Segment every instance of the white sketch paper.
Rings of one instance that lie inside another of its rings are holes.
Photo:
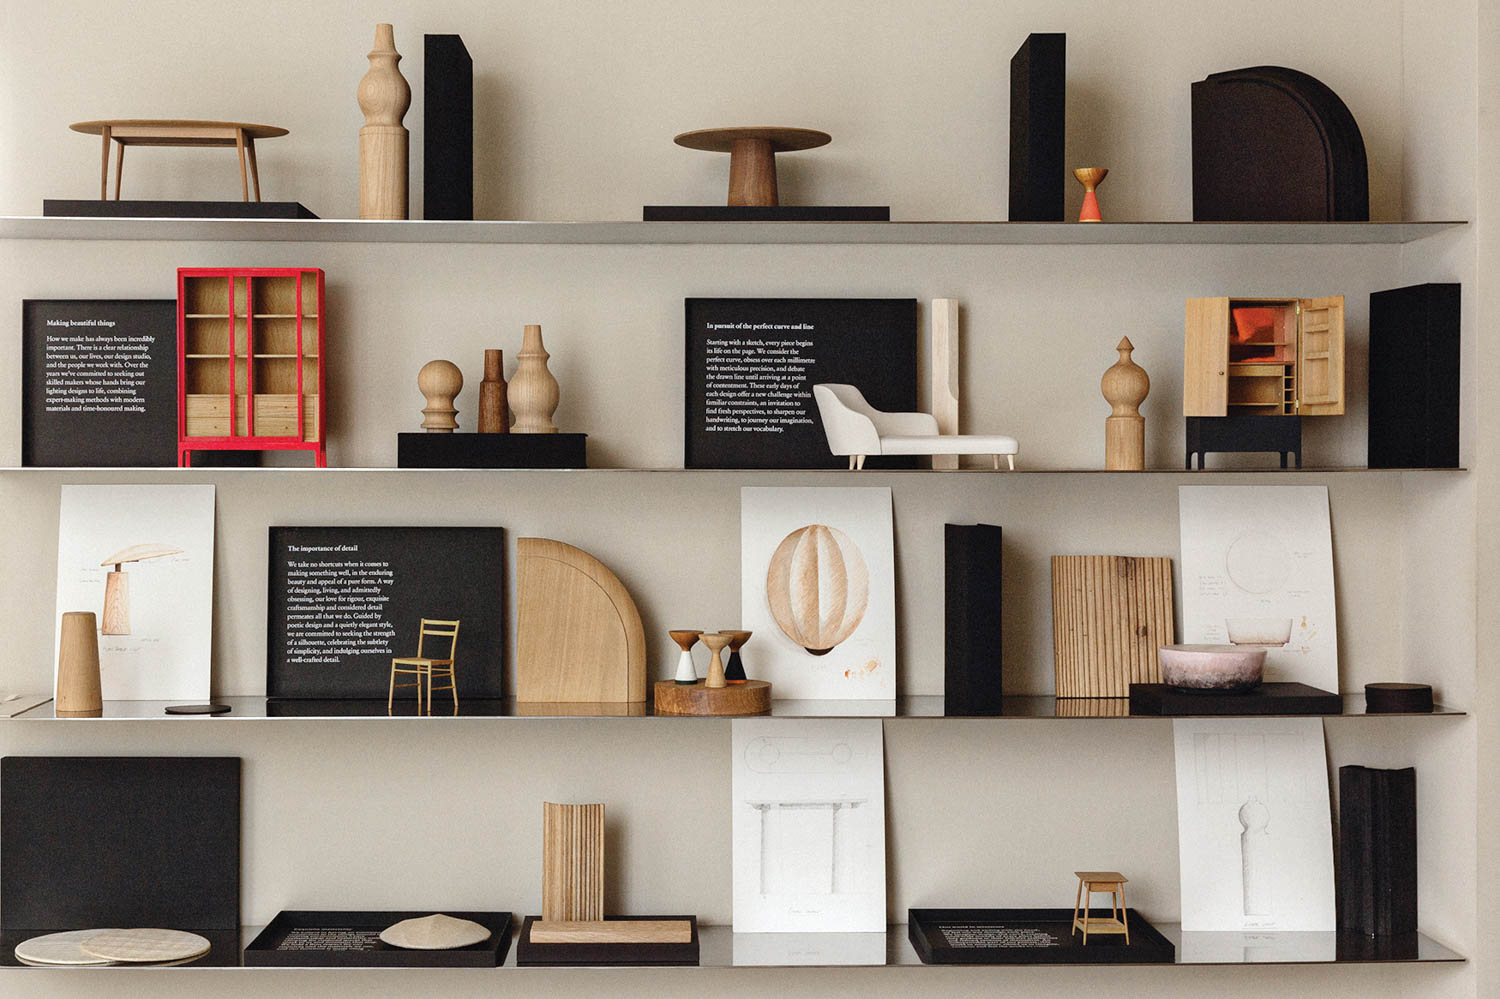
[[[738,719],[733,722],[732,763],[734,899],[734,932],[777,933],[874,933],[886,930],[884,795],[882,723],[877,720]]]
[[[1229,644],[1267,649],[1264,680],[1301,682],[1329,691],[1339,691],[1337,633],[1330,516],[1326,486],[1181,486],[1179,492],[1184,639],[1186,643]]]
[[[741,489],[741,560],[742,628],[755,632],[754,657],[746,656],[752,678],[769,680],[778,699],[894,699],[896,665],[893,534],[890,488],[745,488]]]
[[[1235,931],[1268,930],[1331,931],[1336,927],[1330,803],[1322,725],[1319,719],[1224,719],[1174,719],[1183,931]]]
[[[204,701],[210,698],[215,486],[211,485],[63,485],[60,500],[54,652],[60,637],[62,613],[70,611],[92,611],[98,620],[102,698],[106,700],[167,700]]]

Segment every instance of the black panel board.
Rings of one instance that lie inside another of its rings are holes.
[[[177,462],[176,300],[27,300],[22,302],[22,464],[26,466],[117,466],[174,467]]]
[[[1417,933],[1418,898],[1416,777],[1414,768],[1379,769],[1348,765],[1339,768],[1339,870],[1337,900],[1338,929],[1343,933],[1382,937]]]
[[[41,932],[94,927],[165,927],[196,931],[239,932],[241,760],[229,757],[9,757],[0,760],[0,927]]]
[[[428,220],[472,220],[474,216],[473,199],[473,60],[458,34],[425,34],[424,39],[424,131],[423,135],[424,177],[424,218]]]
[[[1372,468],[1459,468],[1459,442],[1461,286],[1457,283],[1430,283],[1371,293],[1370,302],[1368,466]]]
[[[909,412],[917,409],[917,303],[915,299],[760,299],[690,298],[685,300],[685,466],[692,468],[847,468],[849,459],[831,454],[812,392],[813,384],[828,382],[853,384],[877,410]],[[916,459],[871,457],[866,468],[913,468]]]
[[[1064,162],[1065,125],[1066,37],[1064,33],[1031,33],[1012,58],[1010,66],[1009,221],[1064,222],[1064,190],[1067,173]]]
[[[505,541],[502,527],[314,527],[274,526],[269,529],[268,696],[278,698],[378,698],[382,703],[388,697],[392,656],[416,656],[420,619],[460,620],[455,661],[459,705],[467,699],[494,699],[503,697]],[[452,693],[435,691],[435,712],[452,713]],[[446,653],[449,640],[439,637],[423,654]],[[414,688],[395,690],[401,702],[415,700]],[[312,613],[322,618],[310,628],[304,623]]]
[[[945,524],[945,659],[944,714],[950,716],[999,716],[1002,712],[1002,527],[984,524],[967,525]]]

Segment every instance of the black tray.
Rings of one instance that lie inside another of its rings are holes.
[[[587,435],[580,433],[532,434],[513,433],[495,434],[461,433],[441,434],[413,433],[398,433],[397,467],[402,468],[587,468]]]
[[[1287,682],[1268,682],[1247,693],[1235,693],[1183,691],[1164,684],[1130,684],[1130,715],[1186,716],[1191,715],[1337,715],[1342,713],[1343,703],[1341,695],[1303,684]]]
[[[908,915],[908,936],[919,957],[925,964],[1072,964],[1175,963],[1175,946],[1134,909],[1126,909],[1131,943],[1125,944],[1122,934],[1093,935],[1085,947],[1081,933],[1071,934],[1073,909],[910,909]],[[953,946],[944,935],[945,928],[958,926],[981,930],[1010,930],[1039,940],[1034,945],[1021,941],[1007,946]],[[1092,913],[1097,917],[1102,909],[1095,905]]]
[[[506,912],[427,911],[329,911],[289,910],[280,912],[244,950],[244,965],[284,967],[458,967],[497,968],[508,954],[512,913]],[[402,920],[427,916],[436,912],[477,922],[491,930],[491,937],[477,944],[453,950],[417,950],[392,947],[378,940],[379,932]],[[351,946],[340,949],[281,949],[291,934],[302,931],[346,930],[363,937],[369,949]]]
[[[696,916],[679,915],[617,916],[607,917],[607,921],[688,920],[692,925],[691,941],[685,944],[530,944],[531,926],[542,917],[529,915],[525,918],[517,944],[517,966],[697,966],[699,962],[699,936]]]

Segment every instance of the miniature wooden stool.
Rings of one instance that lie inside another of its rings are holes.
[[[1124,934],[1127,946],[1130,940],[1122,885],[1128,880],[1118,872],[1074,872],[1080,882],[1073,915],[1072,934],[1082,930],[1085,946],[1090,932],[1101,933]],[[1110,917],[1090,917],[1090,896],[1095,893],[1107,893],[1112,895],[1112,911]],[[1080,919],[1079,912],[1081,907],[1083,914]]]

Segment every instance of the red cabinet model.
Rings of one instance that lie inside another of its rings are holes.
[[[178,458],[180,467],[189,467],[194,450],[312,450],[318,467],[325,467],[325,378],[324,272],[315,268],[182,268],[178,270]]]

